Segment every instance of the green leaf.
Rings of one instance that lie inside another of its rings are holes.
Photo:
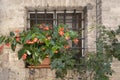
[[[48,46],[49,48],[50,42],[49,40],[48,40],[45,41],[46,46]]]
[[[49,53],[50,53],[49,57],[52,58],[54,54],[50,49]]]
[[[36,53],[34,53],[37,58],[38,54],[39,53],[34,52]]]
[[[40,56],[38,61],[39,61],[41,64],[43,60],[42,60]]]
[[[52,47],[52,52],[53,52],[60,48],[60,46],[56,45]]]
[[[71,30],[70,29],[69,33],[71,37],[72,38],[73,38],[77,37],[77,33]]]
[[[20,49],[18,52],[18,57],[20,60],[25,52],[25,50],[24,49]]]
[[[0,44],[5,40],[5,36],[1,36],[0,39]]]
[[[4,42],[6,43],[10,43],[8,42],[12,41],[11,37],[7,37]]]
[[[10,32],[10,36],[12,37],[15,36],[14,32]]]
[[[55,43],[52,39],[50,42],[50,44],[55,45]]]
[[[26,36],[25,37],[24,42],[25,44],[27,39],[28,41],[31,37],[31,32],[28,32]]]
[[[12,43],[11,41],[11,47],[13,51],[15,51],[16,47],[17,44],[15,40],[14,39]]]

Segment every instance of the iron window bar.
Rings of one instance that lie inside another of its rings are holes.
[[[73,24],[76,28],[76,10],[74,8],[73,19]]]
[[[57,21],[56,10],[54,10],[55,16],[54,15],[53,19],[55,22],[56,25],[57,23],[56,19]]]
[[[44,10],[45,13],[44,20],[46,24],[46,20],[47,10],[45,8],[45,12]]]
[[[38,24],[37,19],[38,21],[37,17],[38,19],[37,14],[37,10],[35,10],[35,21],[36,23],[34,24]]]
[[[64,10],[64,20],[63,18],[64,21],[64,25],[66,22],[66,10]]]

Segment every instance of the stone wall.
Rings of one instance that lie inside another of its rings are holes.
[[[119,6],[120,0],[102,0],[102,20],[103,24],[109,28],[110,29],[114,29],[118,27],[119,24],[120,26],[120,4]],[[119,62],[115,59],[113,63],[112,62],[112,67],[115,72],[111,78],[111,80],[120,80],[120,75],[119,77],[120,71],[120,62]]]
[[[21,30],[21,31],[25,29],[27,25],[27,10],[31,9],[35,9],[54,8],[62,8],[77,7],[81,7],[88,6],[87,21],[87,27],[86,25],[87,30],[86,33],[87,33],[86,37],[87,39],[86,46],[90,52],[95,50],[95,45],[94,43],[96,35],[96,31],[94,30],[91,31],[90,28],[91,27],[95,26],[96,17],[96,12],[95,8],[96,8],[95,0],[0,0],[0,34],[9,35],[7,34],[11,31],[15,31],[17,29]],[[36,75],[30,75],[29,69],[24,68],[24,63],[22,60],[18,60],[17,55],[17,53],[10,50],[9,48],[5,47],[3,54],[0,55],[0,80],[33,80],[34,77],[36,77],[36,80],[54,80],[55,78],[54,71],[52,71],[49,69],[41,69],[36,71]]]

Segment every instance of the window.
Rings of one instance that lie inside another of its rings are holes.
[[[32,25],[39,24],[43,24],[41,23],[47,24],[53,26],[53,25],[66,24],[70,27],[68,28],[71,29],[79,33],[79,41],[78,45],[74,45],[73,42],[70,42],[72,49],[78,50],[79,51],[78,53],[80,57],[84,54],[85,48],[85,44],[84,46],[85,42],[85,36],[84,38],[85,33],[84,22],[83,11],[75,10],[77,9],[71,10],[57,10],[59,11],[55,10],[51,11],[48,10],[48,12],[46,9],[42,11],[36,11],[38,10],[33,11],[29,11],[28,20],[27,18],[29,26],[29,27],[26,28],[29,29],[32,27],[34,26]]]

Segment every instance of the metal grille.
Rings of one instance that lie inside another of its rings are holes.
[[[86,27],[85,29],[86,23],[85,24],[86,18],[86,10],[85,8],[81,11],[75,9],[73,10],[66,10],[68,9],[63,10],[59,10],[47,11],[47,9],[46,9],[43,11],[37,10],[33,11],[29,11],[29,14],[27,19],[28,21],[29,27],[26,28],[29,29],[32,27],[34,26],[32,25],[38,24],[42,24],[42,23],[50,25],[54,26],[53,25],[65,24],[69,26],[69,29],[71,29],[79,33],[79,41],[78,45],[75,45],[72,41],[71,43],[72,49],[78,50],[79,51],[78,53],[78,57],[81,57],[85,52],[85,33]]]

